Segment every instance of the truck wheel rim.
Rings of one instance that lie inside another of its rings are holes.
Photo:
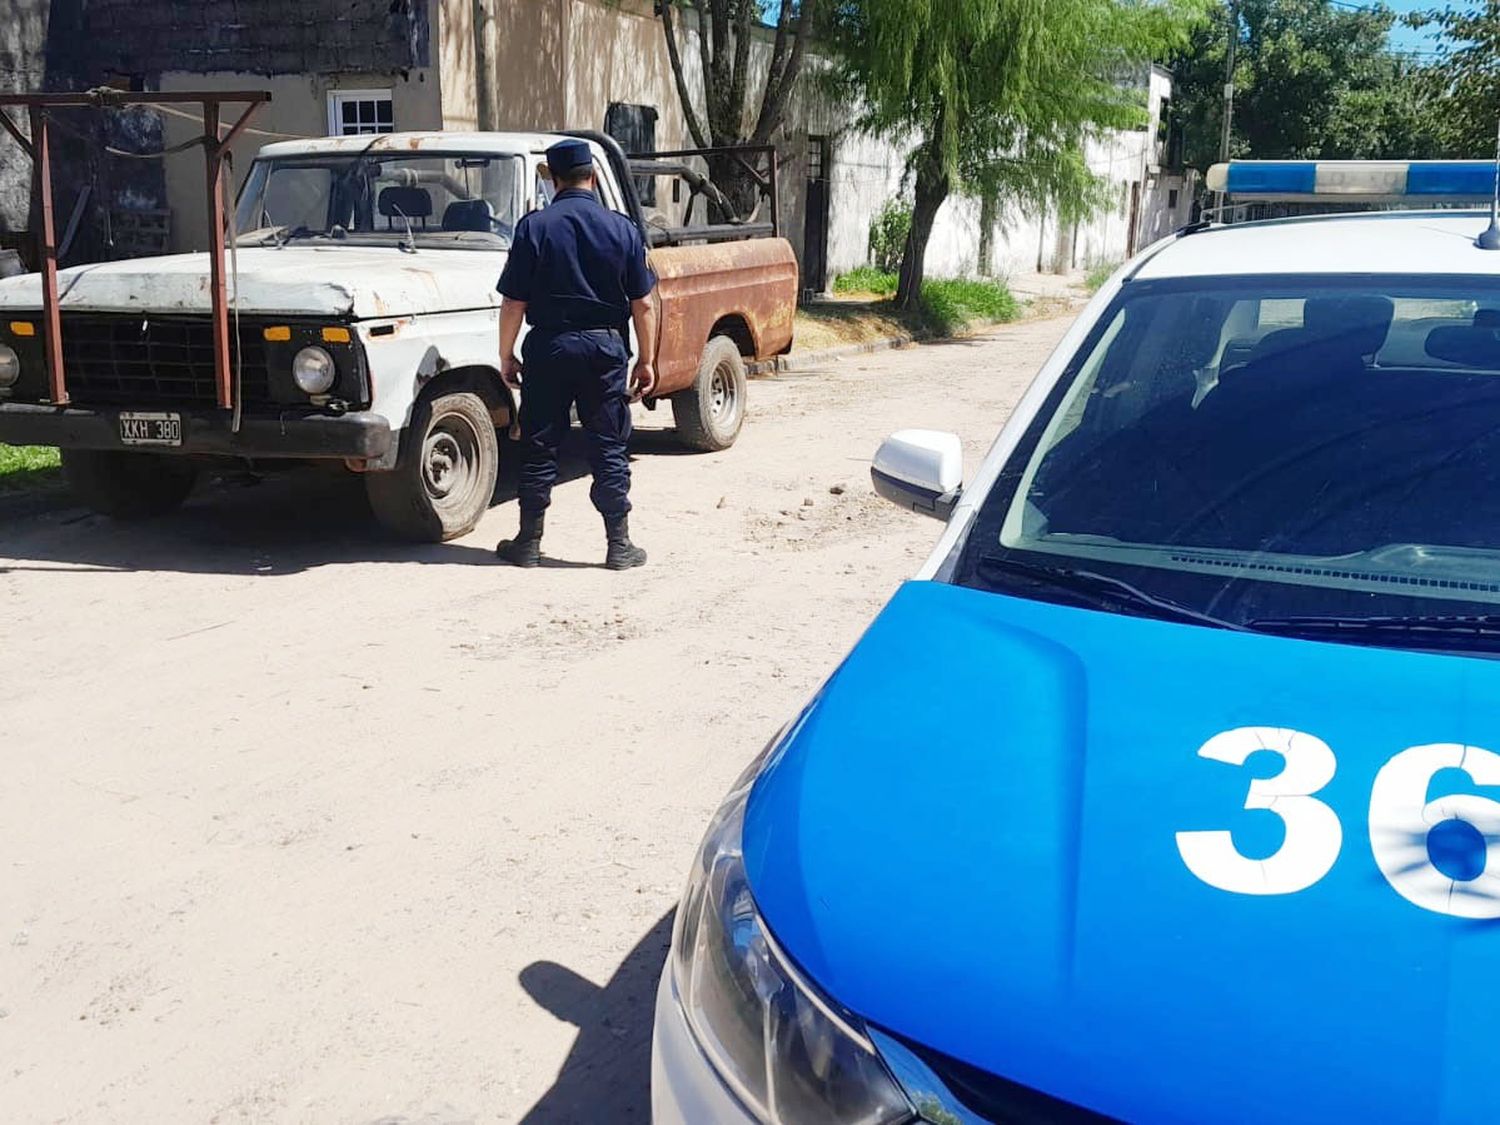
[[[465,417],[459,414],[448,414],[434,421],[424,442],[422,466],[424,485],[428,497],[438,507],[456,507],[465,504],[477,483],[480,454],[479,437]]]
[[[739,406],[738,385],[728,363],[722,363],[715,368],[710,383],[710,415],[716,423],[732,423]]]

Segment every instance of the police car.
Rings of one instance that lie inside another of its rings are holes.
[[[912,430],[891,437],[873,463],[879,492],[948,521],[935,554],[731,793],[711,824],[680,906],[656,1013],[652,1101],[657,1122],[903,1123],[1038,1122],[1499,1122],[1500,821],[1500,261],[1484,212],[1448,208],[1190,227],[1125,265],[1072,326],[966,487],[956,437]],[[1243,200],[1452,202],[1491,197],[1495,163],[1235,164],[1215,169],[1209,184]]]

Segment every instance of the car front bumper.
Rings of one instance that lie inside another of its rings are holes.
[[[700,1048],[689,1027],[672,979],[670,959],[663,972],[658,991],[653,1037],[651,1091],[653,1125],[700,1125],[709,1121],[719,1125],[760,1125],[723,1083]]]
[[[221,411],[178,411],[182,421],[182,445],[169,447],[125,445],[120,438],[119,411],[0,402],[0,442],[23,445],[47,445],[65,448],[231,456],[247,458],[319,458],[369,460],[383,458],[392,448],[393,435],[387,418],[370,412],[356,412],[337,415],[243,416],[239,430],[233,430],[229,413]]]

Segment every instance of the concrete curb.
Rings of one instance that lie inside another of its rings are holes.
[[[828,362],[851,356],[902,348],[914,345],[916,341],[914,337],[902,334],[857,344],[844,345],[819,351],[803,353],[795,352],[769,360],[749,365],[749,374],[761,376],[785,372],[807,371]]]

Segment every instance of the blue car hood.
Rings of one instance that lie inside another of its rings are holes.
[[[772,755],[748,799],[743,848],[750,882],[770,930],[810,977],[839,1004],[884,1031],[1103,1114],[1137,1122],[1500,1122],[1500,928],[1418,907],[1397,893],[1375,862],[1369,826],[1372,784],[1382,765],[1405,748],[1448,742],[1500,750],[1500,661],[1309,642],[1133,618],[927,583],[903,587]],[[1321,738],[1338,759],[1334,778],[1315,793],[1342,825],[1342,844],[1327,874],[1296,893],[1257,894],[1223,891],[1192,874],[1178,848],[1179,831],[1230,830],[1235,850],[1256,860],[1277,852],[1287,834],[1276,811],[1244,808],[1250,781],[1285,769],[1281,755],[1257,751],[1240,767],[1197,755],[1214,734],[1248,726],[1290,728]],[[1429,792],[1496,797],[1455,768],[1434,775]]]

